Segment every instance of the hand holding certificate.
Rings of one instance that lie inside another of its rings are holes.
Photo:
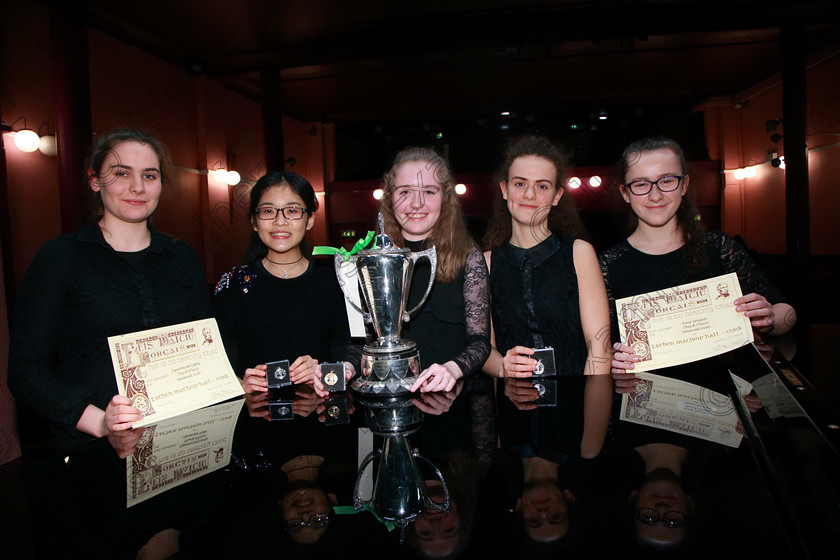
[[[211,318],[108,338],[119,394],[129,398],[133,406],[144,415],[143,421],[133,424],[136,428],[245,394],[227,359],[215,319]]]
[[[648,371],[691,362],[721,354],[752,342],[754,337],[749,318],[736,310],[733,301],[742,295],[740,285],[736,273],[731,273],[710,279],[616,300],[616,307],[622,344],[632,347],[639,361],[635,363],[634,372]]]

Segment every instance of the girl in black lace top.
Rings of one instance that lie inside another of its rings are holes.
[[[594,457],[600,452],[608,426],[612,388],[609,372],[609,317],[607,296],[594,248],[582,238],[583,230],[570,199],[565,200],[562,183],[566,157],[549,140],[541,137],[525,137],[513,140],[507,152],[500,183],[501,195],[485,238],[486,258],[490,274],[492,309],[493,346],[490,356],[482,369],[491,376],[504,378],[505,392],[521,410],[537,406],[517,397],[536,392],[527,378],[532,376],[539,362],[532,357],[536,348],[550,347],[554,349],[557,374],[564,376],[588,375],[580,397],[571,399],[578,412],[574,426],[553,426],[554,431],[567,430],[569,445],[560,451],[574,455],[579,451],[570,447],[573,440],[583,457]]]
[[[402,336],[417,343],[422,371],[411,391],[450,391],[458,379],[480,370],[490,351],[489,300],[486,266],[480,250],[466,228],[448,163],[434,151],[423,148],[408,148],[398,153],[391,169],[384,175],[383,196],[379,203],[385,230],[395,244],[417,251],[434,245],[437,253],[437,269],[434,283],[427,301],[417,314],[403,327]],[[424,258],[416,266],[409,295],[408,308],[416,306],[429,282],[430,267]]]
[[[789,331],[797,321],[795,311],[742,247],[722,232],[704,232],[694,217],[697,213],[691,195],[690,180],[683,151],[672,139],[650,138],[637,141],[626,148],[621,159],[621,197],[630,205],[635,223],[633,233],[625,240],[600,255],[601,267],[611,302],[618,299],[733,272],[737,273],[744,295],[734,300],[737,309],[749,317],[753,329],[761,333],[777,335]],[[611,368],[617,392],[632,392],[636,380],[631,371],[638,360],[630,347],[616,342]],[[617,322],[613,316],[613,338],[617,341]]]

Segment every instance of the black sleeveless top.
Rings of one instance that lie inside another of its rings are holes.
[[[558,375],[583,375],[587,354],[587,348],[581,325],[578,282],[573,258],[573,238],[555,233],[534,248],[522,249],[507,243],[493,250],[490,266],[490,283],[492,315],[496,347],[502,355],[516,345],[534,348],[553,346]]]

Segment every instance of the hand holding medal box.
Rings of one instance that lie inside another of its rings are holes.
[[[621,342],[632,347],[639,360],[635,365],[634,372],[648,371],[691,362],[721,354],[752,342],[754,337],[749,318],[737,311],[733,301],[743,294],[736,273],[731,273],[710,279],[620,299],[615,302],[618,319]]]

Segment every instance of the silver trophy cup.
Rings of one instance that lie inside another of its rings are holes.
[[[385,436],[381,449],[371,451],[361,464],[354,491],[354,508],[357,512],[366,506],[371,508],[383,519],[403,528],[427,510],[450,511],[450,497],[448,487],[437,467],[411,447],[405,434]],[[419,472],[416,460],[421,460],[427,463],[441,483],[444,494],[443,503],[438,503],[429,498],[425,483]],[[379,461],[372,496],[366,501],[361,496],[360,486],[367,466],[377,457]]]
[[[375,434],[382,437],[381,448],[370,452],[360,465],[353,495],[354,507],[357,511],[364,507],[370,507],[382,518],[403,529],[425,511],[450,510],[450,498],[448,486],[438,468],[411,446],[407,436],[420,428],[423,420],[423,412],[412,403],[410,395],[386,398],[360,395],[359,402],[366,411],[365,417],[368,428]],[[440,482],[444,495],[443,503],[437,503],[429,497],[424,479],[419,472],[417,461],[424,461]],[[366,475],[366,468],[377,458],[378,469],[373,470],[374,482],[370,498],[366,500],[361,497],[362,483]]]
[[[372,323],[377,339],[364,346],[361,367],[361,375],[351,382],[351,388],[360,393],[387,397],[410,392],[410,388],[420,375],[419,354],[415,342],[399,337],[403,321],[408,321],[413,313],[424,304],[431,290],[436,270],[436,251],[433,247],[423,251],[413,252],[393,245],[389,236],[383,232],[375,238],[375,248],[363,250],[349,257],[355,262],[358,280],[367,310],[362,310],[347,294],[340,269],[345,257],[339,254],[335,255],[335,265],[339,281],[347,299],[354,308],[362,314],[366,322]],[[421,300],[412,310],[406,310],[410,284],[415,264],[420,258],[427,258],[431,265],[431,277]]]

